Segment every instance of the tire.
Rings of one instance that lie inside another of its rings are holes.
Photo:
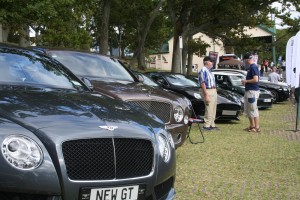
[[[277,91],[272,89],[273,90],[269,90],[271,93],[273,97],[272,99],[273,103],[277,103],[279,100],[279,95]]]

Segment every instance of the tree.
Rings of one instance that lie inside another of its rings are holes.
[[[262,0],[255,1],[241,0],[238,1],[234,0],[221,0],[217,1],[203,0],[201,2],[194,0],[168,0],[169,15],[172,20],[174,27],[174,37],[172,67],[172,72],[180,72],[179,58],[178,53],[179,53],[178,36],[182,35],[185,46],[189,35],[193,35],[200,31],[212,38],[219,39],[223,41],[232,41],[238,37],[247,37],[244,33],[244,26],[253,27],[262,24],[267,24],[270,22],[268,15],[275,12],[271,5],[275,0],[266,1]],[[294,0],[293,3],[297,3],[298,0]]]
[[[62,46],[78,48],[86,48],[90,46],[91,40],[88,32],[84,29],[82,17],[82,13],[76,12],[74,10],[78,11],[77,6],[79,6],[75,0],[30,0],[26,1],[20,0],[8,0],[4,1],[1,1],[0,6],[1,7],[0,14],[0,22],[9,33],[6,35],[14,42],[18,43],[21,41],[27,40],[37,44],[53,46]],[[29,27],[34,30],[36,34],[36,38],[29,38]]]
[[[108,41],[109,35],[108,37],[109,29],[109,20],[110,12],[111,0],[103,0],[102,6],[101,7],[102,15],[99,21],[100,21],[99,28],[98,27],[99,34],[98,43],[99,41],[100,50],[100,54],[102,54],[107,55],[108,47]]]

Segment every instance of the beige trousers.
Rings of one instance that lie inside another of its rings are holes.
[[[209,96],[210,100],[210,102],[208,103],[205,102],[205,96],[202,90],[200,90],[200,94],[205,104],[205,111],[204,122],[205,120],[204,126],[207,127],[213,127],[217,126],[215,124],[216,113],[217,107],[217,93],[216,89],[207,89],[207,92]]]

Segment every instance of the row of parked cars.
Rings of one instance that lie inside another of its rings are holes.
[[[2,132],[0,136],[1,149],[0,164],[0,181],[0,196],[5,199],[62,200],[122,199],[126,200],[141,199],[173,199],[175,194],[174,185],[176,171],[175,150],[183,144],[186,138],[191,118],[203,118],[205,106],[199,94],[199,85],[196,77],[164,72],[138,73],[126,68],[120,60],[88,52],[55,49],[36,47],[22,48],[0,44],[0,65],[1,69],[0,80],[0,117]],[[243,110],[243,86],[238,86],[238,78],[243,78],[243,74],[235,74],[214,71],[218,85],[217,120],[238,120]],[[267,90],[261,89],[260,104],[261,108],[270,108],[275,100],[274,94]],[[280,92],[278,101],[282,100]],[[229,79],[225,82],[225,76]]]

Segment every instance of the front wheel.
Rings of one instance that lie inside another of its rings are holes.
[[[270,90],[270,91],[272,95],[272,99],[273,103],[277,103],[279,99],[279,95],[277,91],[275,90]]]

